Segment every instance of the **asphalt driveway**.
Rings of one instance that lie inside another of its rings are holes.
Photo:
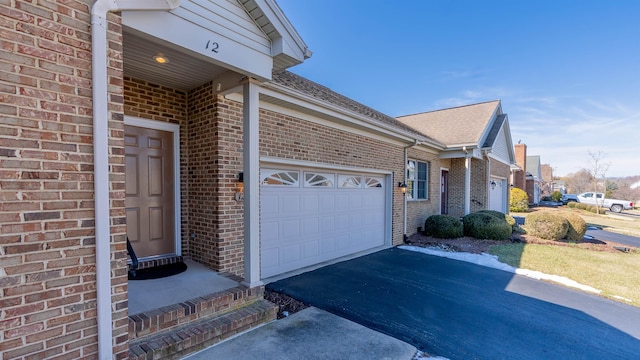
[[[393,248],[352,260],[328,266],[317,270],[269,284],[267,287],[409,343],[428,353],[454,359],[636,359],[640,351],[640,309],[592,295],[498,270],[467,263],[400,249]]]

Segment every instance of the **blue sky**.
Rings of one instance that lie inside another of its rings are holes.
[[[604,161],[611,164],[606,176],[640,176],[640,1],[630,0],[605,1],[517,0],[407,0],[403,1],[359,0],[276,0],[314,54],[309,60],[289,70],[391,116],[403,115],[498,99],[502,100],[503,111],[508,113],[514,145],[520,140],[527,145],[529,155],[540,155],[542,163],[550,163],[556,176],[563,176],[588,167],[588,151],[606,153]]]

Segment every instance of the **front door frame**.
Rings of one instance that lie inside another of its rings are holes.
[[[177,124],[170,123],[129,116],[124,116],[124,124],[128,126],[133,126],[150,129],[164,131],[172,133],[174,146],[173,151],[173,167],[174,201],[174,239],[175,255],[182,256],[181,225],[181,201],[180,164],[180,126]]]
[[[449,168],[441,168],[440,171],[440,214],[444,215],[449,213],[448,209],[449,205],[449,183],[448,185],[449,179]]]

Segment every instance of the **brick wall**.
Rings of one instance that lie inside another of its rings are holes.
[[[522,169],[513,172],[513,183],[514,187],[521,189],[526,191],[526,166],[527,148],[525,144],[515,144],[515,158],[516,164]]]
[[[92,110],[91,90],[90,1],[72,1],[63,2],[4,1],[0,2],[2,51],[0,55],[0,145],[0,266],[2,273],[0,280],[0,351],[4,359],[43,358],[70,359],[97,357],[96,317]],[[126,286],[124,208],[122,185],[124,181],[122,150],[122,61],[110,61],[109,140],[111,187],[111,255],[112,275],[113,349],[116,359],[127,356]],[[121,59],[121,29],[119,16],[110,15],[109,54],[112,60]]]
[[[407,200],[407,235],[409,236],[416,233],[418,227],[424,228],[424,223],[428,216],[440,213],[440,171],[442,166],[438,155],[419,150],[411,147],[408,151],[408,159],[429,163],[428,184],[428,199],[424,200]]]

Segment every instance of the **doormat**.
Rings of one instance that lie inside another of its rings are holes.
[[[169,264],[148,268],[135,270],[135,277],[133,271],[129,271],[128,276],[128,280],[145,280],[162,278],[178,274],[183,272],[187,269],[187,265],[183,262],[179,262],[175,263]]]

